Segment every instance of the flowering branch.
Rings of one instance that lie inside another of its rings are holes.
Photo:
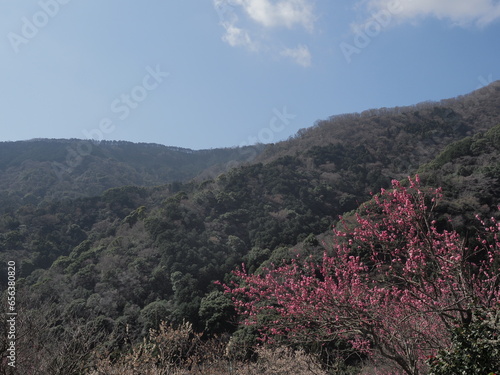
[[[357,226],[353,229],[334,229],[336,242],[331,254],[325,253],[320,263],[298,258],[287,264],[266,271],[260,275],[247,274],[244,267],[234,273],[242,283],[225,286],[226,292],[231,293],[237,309],[244,319],[244,324],[258,326],[265,341],[283,338],[293,342],[327,342],[342,340],[349,342],[353,348],[367,355],[389,359],[407,375],[418,375],[426,371],[426,358],[436,353],[437,349],[449,347],[451,337],[451,330],[457,323],[470,321],[475,306],[490,307],[500,304],[499,277],[500,243],[499,238],[500,224],[493,220],[488,224],[481,220],[490,241],[483,235],[478,238],[480,246],[469,249],[455,231],[439,231],[425,202],[430,200],[432,209],[441,196],[440,188],[424,194],[417,176],[409,181],[409,188],[394,180],[392,190],[382,190],[367,207],[364,215],[357,215]]]

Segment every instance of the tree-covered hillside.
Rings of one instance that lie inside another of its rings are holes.
[[[404,175],[409,170],[413,170],[435,156],[436,150],[440,150],[448,144],[465,136],[470,136],[481,131],[486,131],[500,122],[500,80],[462,97],[434,102],[427,102],[405,107],[385,108],[368,110],[361,113],[346,114],[333,116],[328,119],[318,121],[310,128],[300,130],[293,139],[271,145],[258,157],[257,161],[267,162],[285,155],[295,155],[313,147],[327,147],[331,144],[338,144],[349,149],[360,146],[366,148],[373,158],[384,168],[389,168]]]
[[[98,195],[110,188],[133,185],[138,186],[152,186],[161,185],[171,182],[183,182],[197,177],[202,178],[218,174],[241,163],[253,160],[263,146],[201,150],[193,150],[154,144],[136,144],[120,141],[61,140],[55,139],[38,139],[30,141],[0,142],[0,209],[3,213],[24,204],[37,204],[44,201],[79,198]]]
[[[318,239],[329,236],[340,215],[354,210],[382,188],[389,188],[392,179],[401,179],[418,171],[424,184],[443,187],[445,196],[436,209],[438,224],[443,228],[451,225],[465,235],[474,231],[474,213],[490,215],[500,199],[499,159],[500,86],[498,82],[465,97],[417,106],[342,116],[323,121],[287,141],[267,146],[258,156],[259,148],[194,151],[168,148],[163,146],[108,142],[93,144],[91,151],[66,166],[68,148],[77,147],[78,141],[38,141],[0,144],[0,260],[2,264],[15,259],[18,282],[17,304],[22,312],[18,325],[19,366],[28,374],[31,363],[43,363],[51,374],[79,374],[84,372],[76,363],[92,367],[95,351],[115,359],[137,344],[163,321],[178,327],[189,321],[194,332],[203,332],[203,340],[218,337],[225,343],[234,332],[232,342],[249,343],[255,338],[251,329],[237,329],[237,318],[231,302],[214,281],[230,281],[232,271],[244,261],[249,273],[304,252],[317,256],[322,254],[324,247]],[[5,357],[8,342],[0,340],[0,354]],[[7,275],[0,273],[0,285],[6,285]]]

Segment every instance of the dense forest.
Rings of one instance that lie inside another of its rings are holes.
[[[361,350],[345,349],[346,342],[333,341],[319,345],[283,339],[279,347],[262,346],[259,325],[243,325],[231,296],[223,287],[238,279],[234,272],[244,263],[247,274],[262,274],[265,270],[296,258],[298,254],[318,259],[332,247],[333,228],[345,222],[354,226],[356,214],[382,189],[391,189],[391,182],[418,174],[424,187],[443,188],[443,194],[432,213],[438,229],[455,231],[472,244],[479,227],[475,215],[497,218],[500,193],[500,81],[465,96],[407,107],[374,110],[331,117],[297,133],[285,142],[251,147],[195,151],[159,145],[69,140],[39,140],[0,143],[0,252],[2,296],[1,313],[6,315],[8,261],[16,261],[17,348],[16,369],[7,366],[8,346],[6,320],[1,320],[0,355],[0,374],[121,374],[228,373],[235,374],[272,373],[273,363],[281,361],[282,369],[292,360],[303,374],[322,373],[367,374],[373,364]],[[333,353],[344,353],[332,363]]]
[[[38,204],[44,201],[60,200],[66,198],[71,199],[98,195],[110,188],[129,185],[140,186],[153,186],[214,176],[242,163],[253,160],[262,150],[262,145],[249,146],[240,148],[231,148],[207,150],[194,150],[143,143],[137,144],[121,141],[67,140],[61,139],[35,139],[30,141],[8,142],[0,142],[0,199],[2,213],[24,204]]]

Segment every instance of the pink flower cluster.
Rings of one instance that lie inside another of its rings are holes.
[[[478,239],[479,247],[467,248],[462,238],[454,231],[438,231],[431,215],[432,209],[442,195],[440,189],[423,193],[418,177],[409,178],[409,188],[394,180],[392,190],[384,190],[365,206],[365,214],[357,216],[357,225],[352,229],[342,220],[343,228],[334,230],[336,244],[319,262],[298,257],[291,262],[259,274],[249,274],[243,269],[234,273],[240,280],[239,284],[225,285],[226,292],[231,293],[236,306],[246,325],[255,325],[260,329],[263,339],[271,341],[281,338],[294,342],[327,342],[338,340],[350,342],[353,348],[368,355],[391,362],[405,374],[416,375],[425,372],[426,359],[438,350],[449,346],[453,324],[471,318],[472,310],[478,307],[490,308],[500,303],[499,278],[500,243],[499,238],[500,224],[492,219],[488,224],[483,220],[484,233]]]

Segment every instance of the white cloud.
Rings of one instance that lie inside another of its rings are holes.
[[[303,45],[299,45],[298,47],[294,48],[286,48],[281,51],[281,55],[290,58],[299,65],[304,66],[302,67],[307,67],[311,66],[312,58],[308,47]]]
[[[234,2],[240,5],[252,20],[265,27],[271,28],[276,27],[283,27],[292,28],[297,25],[301,26],[310,31],[312,31],[314,24],[314,18],[313,5],[311,0],[283,0],[279,1],[261,0],[236,0]]]
[[[222,23],[222,25],[225,29],[227,33],[221,38],[231,46],[235,47],[240,46],[246,47],[252,50],[256,50],[257,48],[256,44],[252,40],[250,36],[247,31],[238,27],[233,24],[229,23]]]
[[[500,18],[500,2],[497,0],[368,0],[368,9],[373,12],[382,11],[390,11],[400,21],[405,21],[412,20],[424,17],[434,17],[440,19],[449,19],[454,25],[466,26],[472,24],[482,27]]]
[[[279,28],[293,29],[298,28],[304,29],[309,32],[313,32],[315,19],[314,12],[314,0],[213,0],[214,7],[219,16],[220,24],[225,30],[222,40],[233,47],[244,47],[253,51],[279,51],[279,48],[273,48],[273,44],[283,44],[279,42],[273,42],[272,29]],[[311,66],[311,55],[307,47],[302,46],[292,49],[283,49],[278,53],[291,59],[301,66]]]

